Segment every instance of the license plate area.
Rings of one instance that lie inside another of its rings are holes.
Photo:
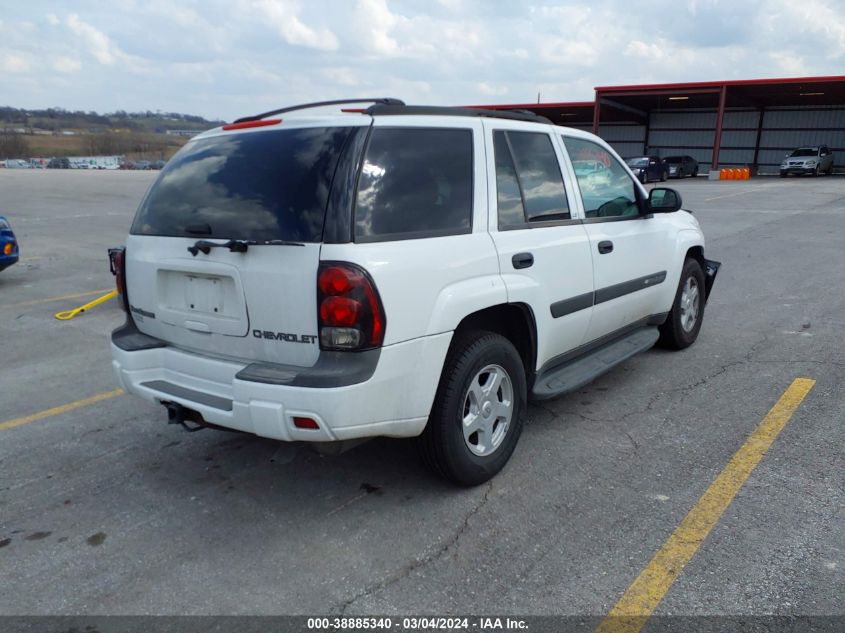
[[[224,269],[210,273],[188,270],[178,270],[159,268],[157,276],[157,294],[158,312],[161,322],[199,332],[224,334],[234,336],[244,336],[248,329],[248,322],[243,291],[237,272]]]
[[[224,288],[225,280],[217,277],[208,277],[186,274],[184,283],[185,287],[185,308],[193,313],[201,315],[224,315]]]

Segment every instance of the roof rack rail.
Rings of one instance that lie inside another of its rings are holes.
[[[365,110],[365,113],[375,116],[382,115],[441,115],[496,118],[552,124],[551,120],[543,116],[535,114],[527,110],[491,110],[480,108],[441,106],[424,106],[397,104],[386,104],[376,103]]]
[[[354,99],[332,100],[320,102],[307,103],[283,108],[237,119],[232,123],[239,123],[258,120],[274,115],[305,109],[334,105],[338,105],[360,103],[368,103],[381,104],[391,106],[404,106],[404,101],[394,98],[384,97],[382,98],[366,98]]]

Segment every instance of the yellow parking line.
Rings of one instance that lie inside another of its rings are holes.
[[[49,417],[68,412],[83,407],[124,394],[124,390],[119,388],[111,391],[98,394],[79,400],[58,406],[25,416],[11,419],[0,423],[0,431],[7,430]]]
[[[0,304],[0,307],[12,308],[15,307],[22,307],[40,304],[55,302],[68,299],[72,299],[89,296],[97,294],[102,294],[113,290],[114,288],[103,289],[64,295],[40,299],[5,305]]]
[[[808,378],[796,378],[760,424],[736,453],[672,534],[596,629],[596,633],[638,633],[681,572],[690,560],[764,455],[786,425],[816,381]]]

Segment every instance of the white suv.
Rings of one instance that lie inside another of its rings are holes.
[[[598,137],[525,113],[411,106],[392,99],[375,99],[367,109],[308,116],[287,116],[314,103],[246,118],[195,137],[169,162],[141,204],[124,248],[113,257],[128,321],[112,335],[113,366],[120,384],[129,392],[166,405],[172,422],[224,427],[285,441],[341,442],[374,436],[418,437],[424,460],[440,474],[462,485],[481,484],[504,466],[518,441],[528,398],[543,399],[570,392],[658,340],[678,350],[695,342],[719,263],[705,260],[700,226],[672,189],[645,190],[614,151]],[[607,178],[580,177],[572,163],[601,161]]]

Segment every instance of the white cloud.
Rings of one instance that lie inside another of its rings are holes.
[[[28,58],[18,54],[10,53],[5,53],[0,50],[0,70],[11,73],[27,73],[31,70],[32,66]]]
[[[484,0],[184,0],[129,0],[102,7],[97,3],[68,4],[65,0],[39,0],[37,12],[25,3],[5,3],[0,22],[0,93],[7,104],[31,107],[61,106],[88,110],[143,109],[181,111],[226,119],[295,102],[361,95],[391,95],[421,104],[535,102],[539,90],[544,101],[585,101],[593,98],[593,86],[604,85],[786,76],[842,74],[845,63],[845,0],[775,0],[743,3],[723,0],[679,0],[655,19],[653,11],[638,11],[630,0],[519,0],[507,3]]]
[[[78,72],[82,69],[82,65],[79,60],[64,56],[59,56],[52,62],[52,66],[58,73],[69,74]]]
[[[295,7],[289,2],[278,0],[256,0],[253,4],[254,8],[258,9],[288,44],[303,46],[320,50],[331,51],[337,50],[339,46],[338,40],[334,33],[326,28],[315,29],[302,22]]]
[[[360,34],[358,42],[362,49],[378,54],[390,56],[400,53],[400,48],[396,39],[391,36],[391,32],[400,20],[400,17],[392,13],[388,7],[386,0],[358,0],[354,11],[355,21]]]
[[[70,14],[66,19],[67,26],[87,44],[89,53],[97,59],[101,64],[108,65],[113,65],[117,60],[120,55],[120,51],[114,46],[106,35],[94,27],[80,19],[77,14]]]
[[[504,85],[495,85],[487,81],[475,83],[475,86],[479,93],[486,96],[501,96],[506,95],[509,91],[508,87]]]

